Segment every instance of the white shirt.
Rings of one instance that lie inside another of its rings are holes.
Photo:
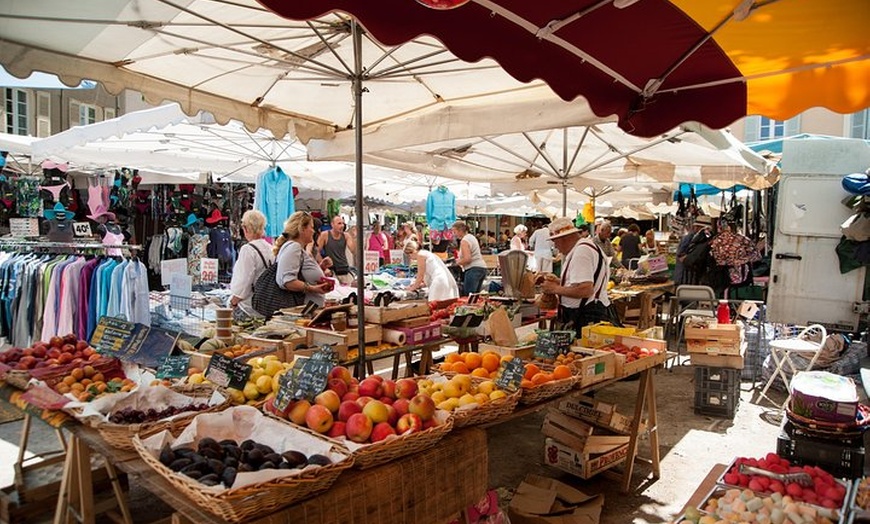
[[[463,269],[468,269],[474,267],[478,267],[487,268],[486,264],[482,256],[479,243],[476,237],[472,234],[466,233],[460,240],[468,245],[471,260],[467,265],[463,266]]]
[[[425,259],[425,273],[423,277],[424,282],[428,290],[428,301],[444,300],[459,297],[459,293],[458,286],[452,274],[440,257],[427,250],[419,250],[417,255]]]
[[[261,258],[254,250],[260,251],[267,265],[274,263],[274,255],[272,251],[272,246],[262,239],[256,239],[243,246],[239,251],[237,260],[233,268],[233,273],[230,285],[230,289],[233,295],[240,297],[239,307],[250,316],[257,314],[252,306],[253,285],[266,268]]]
[[[585,238],[578,241],[566,257],[562,267],[562,286],[569,286],[586,282],[593,282],[594,273],[601,255],[599,250],[590,238]],[[587,300],[590,302],[598,299],[604,306],[609,306],[610,302],[607,292],[607,285],[610,275],[609,265],[603,260],[598,278],[593,285],[593,289],[598,292]],[[561,305],[570,308],[578,308],[583,299],[561,296]]]
[[[549,231],[545,226],[536,230],[529,238],[529,248],[532,249],[536,257],[548,258],[552,259],[553,255],[552,251],[554,246],[553,242],[549,238]]]

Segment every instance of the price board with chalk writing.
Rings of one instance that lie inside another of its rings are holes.
[[[242,390],[251,374],[253,367],[225,356],[219,353],[214,353],[211,358],[205,373],[205,378],[209,381],[221,387],[231,387],[237,389]]]
[[[179,378],[187,376],[190,359],[190,355],[179,355],[175,356],[166,356],[155,372],[158,379],[171,378]]]
[[[279,389],[275,399],[275,407],[279,410],[285,410],[291,400],[302,399],[313,401],[315,397],[326,389],[329,373],[336,364],[338,359],[334,349],[328,346],[324,346],[299,365],[279,380]]]
[[[543,360],[555,360],[558,355],[565,354],[570,350],[570,346],[575,337],[575,331],[544,331],[539,333],[535,346],[534,356]]]
[[[520,388],[526,370],[522,359],[516,357],[508,361],[502,362],[495,378],[495,383],[499,388],[512,393],[516,391]]]

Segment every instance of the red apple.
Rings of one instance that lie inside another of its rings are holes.
[[[64,344],[63,338],[56,336],[50,338],[49,345],[52,347],[57,348],[61,348]]]
[[[333,391],[337,393],[339,397],[343,397],[348,391],[348,387],[346,383],[340,379],[334,378],[328,380],[328,389]]]
[[[389,416],[388,406],[380,401],[374,400],[367,403],[363,408],[363,413],[369,417],[375,425],[376,424],[387,421]]]
[[[419,416],[410,413],[401,416],[396,423],[396,428],[397,434],[402,435],[422,431],[423,423]]]
[[[346,423],[346,435],[350,440],[359,443],[367,442],[373,429],[373,423],[367,416],[361,413],[357,413],[350,416]]]
[[[394,399],[388,396],[384,396],[379,399],[382,403],[389,405],[391,405],[394,401]]]
[[[57,359],[61,355],[61,351],[59,349],[55,348],[50,348],[46,353],[46,357],[50,359]]]
[[[347,385],[351,384],[352,375],[349,369],[343,366],[336,366],[332,368],[329,374],[329,379],[339,379]]]
[[[361,407],[365,407],[365,405],[374,400],[376,400],[374,398],[367,396],[360,396],[356,401]]]
[[[42,359],[46,357],[47,351],[45,347],[44,346],[40,346],[38,347],[34,347],[32,351],[32,355],[35,357]]]
[[[332,426],[334,421],[333,415],[327,407],[319,404],[315,404],[308,409],[305,416],[305,423],[308,428],[319,433],[324,434],[328,432]]]
[[[351,415],[362,412],[362,408],[359,404],[354,401],[343,401],[340,405],[338,412],[338,420],[344,422],[348,420]]]
[[[334,438],[340,438],[346,436],[346,423],[343,421],[335,421],[327,434],[327,436]]]
[[[89,343],[88,342],[83,340],[80,340],[76,342],[75,346],[77,351],[83,351],[89,347]]]
[[[70,334],[66,334],[63,338],[64,343],[67,344],[75,345],[78,341],[78,337],[74,334],[72,333],[68,333]]]
[[[26,348],[22,350],[22,355],[25,356],[33,356],[34,350],[33,348]]]
[[[266,412],[279,417],[284,418],[281,411],[277,409],[274,403],[274,397],[267,399],[262,409]]]
[[[418,390],[417,382],[414,379],[404,378],[396,381],[396,389],[395,393],[397,398],[410,400],[412,398],[417,394]]]
[[[298,425],[305,425],[307,411],[310,409],[311,405],[309,401],[303,399],[298,401],[290,402],[287,409],[284,412],[289,420]]]
[[[72,344],[65,344],[61,346],[61,351],[65,353],[69,353],[71,354],[75,352],[76,350],[74,345]]]
[[[71,362],[72,362],[73,358],[72,354],[70,353],[62,353],[57,359],[60,364],[67,364]]]
[[[418,415],[422,421],[426,421],[432,418],[434,415],[436,407],[433,400],[427,395],[418,394],[411,399],[409,406],[409,413]]]
[[[387,438],[392,435],[396,434],[394,429],[388,422],[382,422],[375,425],[370,436],[372,442],[378,442]]]
[[[435,426],[437,421],[433,418],[430,419],[423,422],[422,429],[425,430],[429,429]]]
[[[355,401],[359,398],[359,394],[356,392],[349,392],[342,396],[342,401]]]
[[[399,419],[400,415],[392,405],[387,405],[388,412],[388,416],[387,423],[394,427]]]
[[[375,374],[368,377],[367,378],[376,380],[377,381],[381,383],[383,383],[385,379],[382,376],[378,375]]]
[[[406,398],[400,398],[393,402],[392,406],[397,412],[400,416],[409,413],[409,405],[410,401]]]
[[[374,398],[380,398],[383,394],[383,390],[381,382],[370,377],[360,382],[359,389],[359,394],[362,396],[366,396]]]
[[[383,390],[382,397],[388,397],[392,399],[396,399],[396,382],[389,379],[385,379],[382,384]]]

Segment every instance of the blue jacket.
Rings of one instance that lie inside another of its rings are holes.
[[[430,192],[427,198],[426,215],[428,225],[430,230],[441,231],[449,229],[456,220],[456,216],[455,205],[456,197],[450,190],[443,186],[440,186]]]
[[[267,223],[265,230],[266,236],[274,238],[280,235],[283,231],[284,222],[295,210],[295,203],[293,197],[292,181],[289,176],[284,173],[279,165],[268,169],[259,175],[257,179],[254,208],[261,211],[265,215]]]

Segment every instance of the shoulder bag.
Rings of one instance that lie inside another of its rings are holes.
[[[259,276],[254,285],[254,292],[252,298],[252,305],[255,310],[266,318],[271,318],[275,312],[281,309],[303,305],[305,301],[305,292],[291,291],[279,286],[276,281],[278,262],[272,264],[267,266],[264,272]],[[304,250],[301,254],[300,268],[296,279],[302,280],[302,269],[304,262]]]

